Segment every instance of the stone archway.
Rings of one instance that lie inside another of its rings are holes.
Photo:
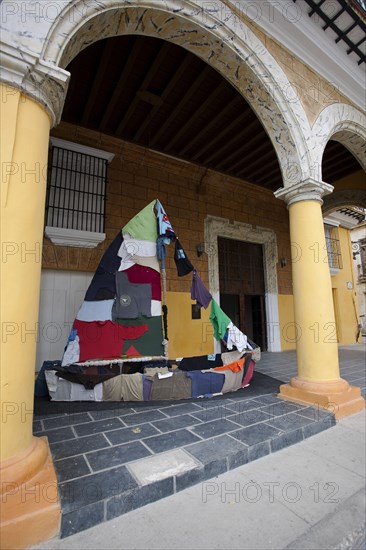
[[[335,210],[339,209],[343,207],[352,206],[357,206],[366,209],[366,191],[361,189],[346,189],[342,190],[336,191],[324,198],[324,203],[322,207],[323,215],[326,216]]]
[[[320,113],[313,126],[312,131],[313,136],[311,149],[313,168],[313,175],[314,179],[322,180],[322,160],[325,148],[330,139],[340,142],[343,145],[353,154],[360,164],[363,169],[366,170],[366,118],[364,114],[350,105],[338,103],[328,106]]]
[[[48,66],[58,66],[63,73],[66,66],[81,50],[97,40],[123,34],[142,34],[159,38],[175,43],[192,52],[218,71],[243,95],[255,112],[268,134],[277,154],[285,186],[290,186],[305,180],[310,174],[308,143],[310,135],[310,127],[304,110],[285,74],[263,44],[245,24],[225,5],[225,19],[219,20],[224,4],[218,1],[209,10],[194,0],[175,1],[171,0],[110,0],[89,6],[79,0],[70,1],[48,32],[41,55],[42,63]]]

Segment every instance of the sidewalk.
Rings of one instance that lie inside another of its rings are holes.
[[[365,413],[358,413],[301,442],[241,466],[220,475],[214,473],[192,486],[165,498],[133,510],[121,516],[61,540],[52,540],[34,548],[54,549],[103,548],[145,549],[150,548],[162,549],[179,548],[204,549],[256,549],[365,548]],[[339,351],[342,377],[365,389],[365,347],[358,345],[341,347]],[[286,382],[291,377],[296,364],[295,352],[284,352],[277,354],[264,354],[257,370]],[[115,501],[120,505],[128,506],[124,498]],[[208,461],[218,457],[207,457]],[[304,411],[297,412],[304,416]]]
[[[149,505],[65,539],[49,541],[34,548],[53,549],[142,549],[261,549],[303,549],[364,548],[365,494],[365,413],[360,413],[342,420],[335,426],[298,444],[282,450]]]

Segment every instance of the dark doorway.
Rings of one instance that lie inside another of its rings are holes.
[[[243,242],[232,239],[218,238],[219,265],[220,305],[236,326],[265,351],[267,347],[266,336],[265,291],[263,256],[263,247],[259,244]]]

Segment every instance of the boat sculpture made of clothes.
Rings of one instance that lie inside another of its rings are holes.
[[[157,198],[137,214],[122,228],[103,255],[77,314],[67,342],[62,360],[43,363],[38,382],[45,380],[51,400],[66,401],[133,401],[172,400],[213,396],[247,387],[253,375],[255,363],[260,357],[260,349],[239,330],[211,296],[185,252],[160,202]],[[168,351],[168,312],[166,302],[166,275],[165,262],[167,246],[174,242],[174,256],[178,277],[191,276],[191,298],[199,307],[210,308],[210,319],[215,339],[221,342],[226,351],[222,353],[170,359]]]

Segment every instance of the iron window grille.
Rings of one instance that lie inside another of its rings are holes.
[[[48,167],[48,177],[46,207],[46,226],[76,230],[103,233],[105,222],[105,198],[108,160],[86,153],[70,149],[57,145],[51,145]]]
[[[327,251],[329,267],[332,269],[341,269],[343,268],[341,251],[339,238],[338,235],[338,228],[334,226],[324,224],[325,233],[326,247]]]

